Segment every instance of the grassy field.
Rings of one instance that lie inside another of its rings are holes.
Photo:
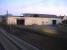
[[[57,31],[53,29],[45,28],[41,29],[38,29],[37,31],[42,33],[50,35],[54,35],[57,34]]]
[[[25,27],[29,29],[27,30],[32,30],[42,34],[42,35],[46,35],[50,36],[55,35],[57,34],[57,30],[54,28],[48,28],[50,27],[43,25],[39,26],[35,25],[37,26],[25,26]],[[24,26],[20,26],[18,27],[23,28]]]
[[[31,31],[29,32],[39,33],[43,35],[47,35],[50,36],[58,34],[57,33],[56,29],[52,29],[47,27],[49,26],[41,25],[42,26],[38,25],[40,26],[36,25],[32,26],[33,25],[29,26],[25,26],[19,25],[21,26],[16,25],[12,25],[0,24],[1,27],[9,31],[10,32],[11,31],[15,31],[13,32],[19,33],[19,30],[18,32],[17,28],[25,31]]]

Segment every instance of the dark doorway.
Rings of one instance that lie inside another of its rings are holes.
[[[55,25],[56,25],[56,20],[52,20],[52,24]]]
[[[17,19],[17,24],[20,25],[24,25],[24,21],[25,23],[24,19]]]

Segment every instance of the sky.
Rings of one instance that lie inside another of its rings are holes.
[[[42,14],[47,14],[60,15],[66,15],[67,17],[67,5],[66,7],[67,3],[66,4],[67,0],[0,0],[0,14],[6,14],[7,11],[7,9],[9,13],[15,15],[22,15],[24,13],[36,13],[39,14],[37,13]]]

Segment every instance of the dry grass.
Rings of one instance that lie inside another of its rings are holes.
[[[57,33],[57,31],[53,29],[45,28],[40,28],[42,29],[38,29],[37,31],[43,33],[43,34],[52,35],[56,35]]]

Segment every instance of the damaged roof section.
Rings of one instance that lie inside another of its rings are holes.
[[[50,18],[61,18],[55,15],[45,14],[32,14],[26,13],[24,14],[23,15],[23,16],[28,17],[39,17]]]

